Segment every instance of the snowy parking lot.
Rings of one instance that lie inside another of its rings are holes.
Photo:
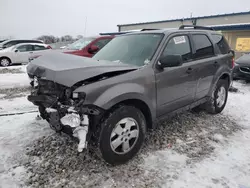
[[[179,188],[194,187],[201,188],[205,187],[232,188],[250,188],[250,85],[242,81],[234,82],[234,87],[238,88],[238,92],[229,94],[227,105],[222,114],[213,116],[203,112],[199,113],[187,112],[174,117],[160,124],[157,130],[148,133],[145,143],[140,153],[132,160],[126,164],[113,167],[105,164],[99,155],[90,149],[89,154],[77,153],[77,143],[65,135],[59,135],[51,130],[47,122],[37,118],[37,108],[25,98],[29,92],[29,81],[25,71],[25,66],[13,66],[8,68],[0,68],[0,188],[27,187],[119,187],[154,187]]]

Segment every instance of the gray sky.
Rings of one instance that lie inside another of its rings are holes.
[[[16,38],[30,38],[37,37],[44,34],[49,34],[57,36],[60,36],[68,34],[75,36],[79,34],[84,35],[85,27],[85,20],[87,16],[87,22],[86,35],[95,35],[101,32],[113,32],[117,31],[117,24],[123,24],[139,22],[155,21],[162,20],[186,17],[190,17],[190,13],[192,12],[194,16],[198,16],[246,11],[250,11],[250,0],[239,0],[235,1],[229,0],[152,0],[95,0],[97,1],[91,0],[0,0],[0,37],[5,36],[12,36]]]

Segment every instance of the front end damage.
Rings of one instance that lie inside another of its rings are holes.
[[[84,105],[85,93],[73,93],[75,88],[69,88],[67,87],[48,80],[39,79],[35,77],[33,87],[30,95],[28,96],[28,100],[39,107],[39,111],[42,118],[47,120],[51,127],[53,129],[57,132],[63,132],[79,139],[78,147],[78,151],[81,152],[87,148],[87,144],[95,130],[95,124],[93,119],[98,119],[102,115],[103,111],[102,109],[96,106],[92,105]]]

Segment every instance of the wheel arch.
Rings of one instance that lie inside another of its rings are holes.
[[[8,59],[10,62],[11,65],[12,61],[9,57],[5,56],[1,56],[0,58],[0,62],[2,59]]]
[[[133,106],[139,109],[143,114],[146,120],[147,129],[151,129],[153,128],[153,124],[152,115],[149,107],[144,101],[137,99],[128,99],[123,101],[122,101],[117,104],[118,105],[126,105]]]
[[[224,79],[222,80],[227,80],[228,84],[229,87],[231,82],[231,78],[230,74],[226,73],[223,73],[219,78],[218,80]]]
[[[106,110],[106,113],[108,113],[117,107],[117,106],[124,105],[132,106],[140,110],[143,114],[145,118],[147,127],[145,128],[149,129],[153,129],[154,127],[153,123],[153,119],[152,114],[150,108],[147,103],[142,100],[135,98],[130,98],[132,99],[127,99],[120,101],[115,104],[113,104],[110,108]]]
[[[227,80],[228,84],[228,86],[230,86],[232,78],[230,73],[228,72],[222,72],[222,73],[216,76],[215,77],[212,84],[211,85],[209,93],[209,96],[212,96],[214,89],[215,88],[218,81],[219,80]]]

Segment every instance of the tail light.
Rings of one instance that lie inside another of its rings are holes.
[[[232,68],[236,67],[235,66],[235,58],[233,56],[232,61]]]
[[[229,53],[233,54],[232,55],[232,59],[231,61],[232,65],[232,68],[236,67],[235,66],[235,51],[231,49],[230,48]]]
[[[52,47],[48,45],[47,48],[48,49],[52,49]]]

